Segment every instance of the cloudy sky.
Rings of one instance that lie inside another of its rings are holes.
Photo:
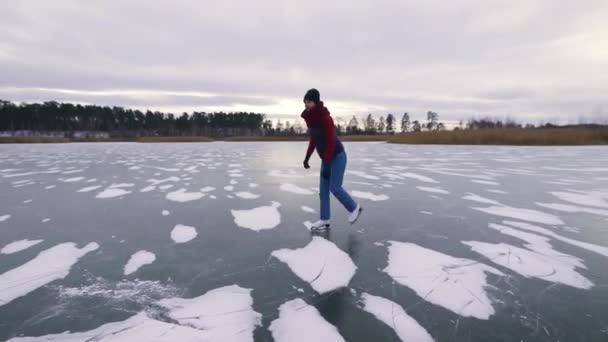
[[[209,0],[138,1],[20,0],[0,2],[0,98],[17,102],[54,100],[180,112],[184,111],[243,110],[267,113],[275,117],[296,117],[301,111],[303,94],[309,87],[317,87],[334,115],[343,116],[408,112],[420,120],[429,109],[438,112],[443,120],[458,120],[476,116],[512,117],[526,122],[553,121],[605,120],[608,115],[608,0],[565,1],[549,0],[369,1]]]

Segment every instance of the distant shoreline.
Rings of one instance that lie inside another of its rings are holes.
[[[385,142],[397,144],[432,144],[455,145],[506,145],[529,146],[561,146],[592,145],[608,145],[608,128],[546,128],[528,129],[506,128],[504,129],[490,129],[439,131],[412,132],[390,135],[348,135],[340,136],[341,140],[347,142]],[[174,143],[212,142],[216,141],[233,142],[273,142],[296,141],[308,141],[308,136],[237,136],[221,138],[214,138],[203,136],[150,136],[135,138],[114,138],[74,139],[59,137],[32,136],[28,137],[0,137],[0,144],[51,143],[104,142]]]

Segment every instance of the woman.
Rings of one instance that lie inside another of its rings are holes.
[[[309,89],[304,96],[305,109],[301,116],[306,122],[309,134],[309,144],[303,164],[305,169],[310,169],[309,160],[315,148],[322,160],[320,176],[320,220],[312,224],[311,229],[317,230],[329,228],[330,222],[330,202],[329,193],[331,192],[350,213],[348,220],[351,224],[355,223],[362,211],[362,207],[354,201],[350,195],[343,189],[342,184],[347,161],[346,153],[341,142],[337,137],[335,127],[329,112],[320,99],[320,92],[315,89]]]

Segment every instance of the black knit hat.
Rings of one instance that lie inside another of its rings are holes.
[[[312,101],[316,104],[318,104],[320,101],[320,94],[318,90],[314,88],[311,89],[306,92],[306,93],[304,97],[304,101],[306,101],[307,100]]]

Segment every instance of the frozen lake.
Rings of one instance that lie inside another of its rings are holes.
[[[348,225],[346,211],[332,198],[332,229],[325,234],[311,235],[305,224],[318,218],[318,158],[313,158],[311,171],[301,168],[306,143],[217,143],[201,144],[114,144],[0,145],[0,340],[22,341],[125,341],[434,341],[608,341],[608,147],[407,146],[378,143],[344,143],[349,157],[345,186],[366,209],[355,226]]]

